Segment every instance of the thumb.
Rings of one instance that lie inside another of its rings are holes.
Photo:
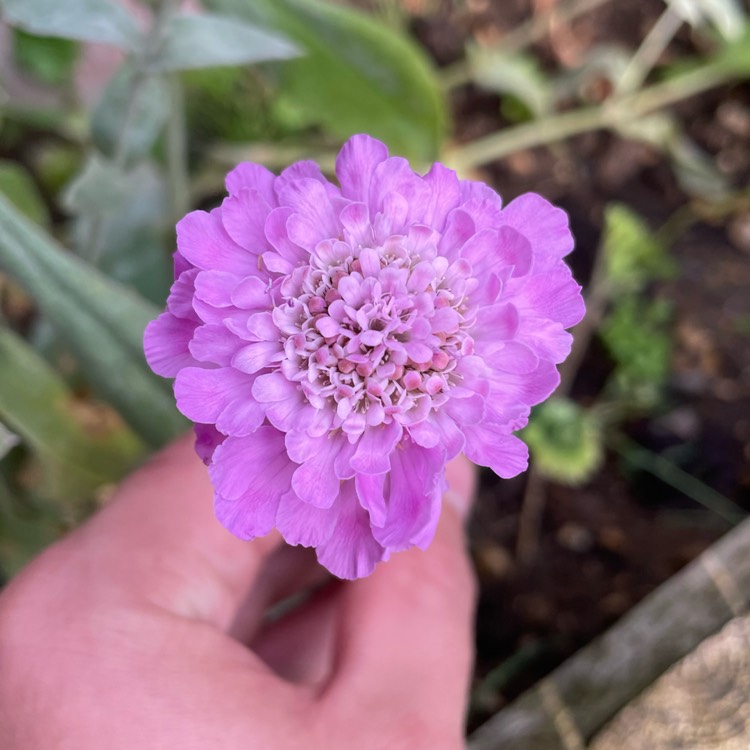
[[[399,554],[376,570],[370,577],[350,584],[342,591],[339,647],[335,676],[329,688],[329,695],[349,705],[350,716],[361,715],[364,706],[372,720],[377,720],[379,706],[383,725],[390,726],[399,738],[413,731],[422,737],[417,746],[424,746],[424,731],[442,742],[432,747],[444,747],[447,739],[460,745],[464,729],[464,715],[473,655],[472,642],[475,583],[467,553],[461,508],[468,509],[474,490],[474,467],[461,456],[448,466],[449,489],[434,541],[426,551],[415,549]],[[401,726],[394,722],[394,706],[403,719]]]

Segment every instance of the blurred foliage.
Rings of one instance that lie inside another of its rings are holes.
[[[606,348],[612,357],[615,367],[611,381],[612,392],[619,398],[629,400],[629,409],[654,407],[658,402],[669,372],[672,344],[670,325],[672,317],[671,305],[665,299],[647,300],[634,296],[627,296],[616,302],[602,324],[600,334]]]
[[[663,245],[650,230],[644,220],[623,204],[610,204],[605,211],[602,245],[605,267],[605,276],[613,296],[618,297],[639,292],[651,281],[668,277],[676,271],[675,264],[667,254]]]
[[[35,36],[15,27],[13,31],[13,57],[20,70],[31,74],[41,82],[48,85],[59,85],[69,81],[79,55],[79,44],[69,39]]]
[[[208,0],[206,4],[213,9],[247,18],[285,33],[305,51],[300,60],[284,62],[276,71],[281,85],[280,94],[312,124],[322,124],[342,140],[355,132],[367,132],[385,141],[396,151],[412,159],[426,163],[438,157],[446,120],[443,96],[426,56],[408,39],[373,18],[351,9],[313,0],[256,0],[250,3],[239,0]]]
[[[49,223],[49,214],[45,203],[33,178],[23,166],[10,160],[0,160],[0,190],[15,206],[21,212],[35,223],[45,225]]]

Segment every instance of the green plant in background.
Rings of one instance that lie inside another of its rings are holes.
[[[563,380],[558,397],[535,409],[524,435],[529,445],[539,472],[548,480],[577,485],[588,483],[600,466],[608,434],[619,428],[625,420],[646,413],[658,405],[669,371],[672,342],[670,326],[671,310],[668,301],[653,294],[653,283],[673,276],[676,268],[664,245],[643,220],[625,205],[614,203],[605,208],[603,232],[589,289],[587,318],[577,332],[573,354],[563,371]],[[612,372],[598,400],[586,409],[565,398],[581,363],[581,354],[594,336],[598,336],[612,359]]]
[[[13,28],[13,55],[18,67],[40,83],[55,87],[55,103],[30,106],[0,96],[0,308],[7,314],[0,322],[0,445],[7,454],[0,465],[0,569],[11,570],[91,506],[92,500],[144,455],[184,429],[168,387],[148,373],[141,351],[141,333],[169,288],[175,221],[192,205],[216,201],[228,162],[254,158],[276,169],[309,154],[325,165],[341,140],[363,130],[387,142],[393,151],[426,164],[441,155],[462,173],[529,147],[556,143],[576,134],[603,128],[649,143],[667,156],[683,189],[704,201],[730,206],[734,193],[704,154],[687,136],[669,105],[750,73],[750,39],[746,15],[734,0],[673,0],[637,50],[607,48],[590,51],[577,69],[551,74],[531,47],[548,32],[550,15],[543,12],[508,34],[499,48],[469,47],[465,60],[438,74],[419,47],[408,37],[399,4],[381,3],[385,21],[345,6],[316,0],[206,0],[204,15],[180,14],[176,0],[142,2],[151,15],[142,24],[115,0],[0,0],[0,17]],[[670,311],[653,287],[674,269],[659,238],[625,205],[611,205],[606,212],[602,242],[589,290],[589,319],[582,326],[557,400],[536,411],[526,434],[540,472],[549,479],[582,484],[597,470],[607,441],[629,415],[654,409],[668,372]],[[447,150],[446,92],[467,82],[497,93],[504,118],[515,125]],[[73,73],[83,43],[115,46],[126,57],[91,110],[85,112],[74,96]],[[610,381],[596,402],[581,407],[569,399],[570,387],[589,342],[598,336],[613,360]],[[660,54],[686,22],[709,52],[703,58],[659,68]],[[600,103],[586,98],[587,82],[602,75],[612,83],[612,95]],[[560,7],[561,19],[571,18],[608,0],[575,0]],[[76,467],[66,481],[60,466]],[[28,379],[20,378],[19,363],[29,370]],[[28,157],[21,163],[12,157],[20,150]]]
[[[535,410],[528,426],[522,433],[524,441],[528,444],[540,473],[549,479],[570,485],[579,485],[589,480],[601,464],[604,452],[604,441],[600,421],[595,410],[582,408],[568,398],[552,398]]]
[[[36,77],[40,82],[50,85],[57,85],[64,84],[70,80],[74,67],[79,55],[79,46],[72,40],[63,38],[45,37],[30,34],[16,27],[13,31],[13,54],[14,60],[20,69]]]

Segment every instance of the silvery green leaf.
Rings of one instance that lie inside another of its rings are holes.
[[[489,48],[478,45],[471,45],[466,51],[474,82],[482,88],[502,94],[511,94],[519,100],[536,116],[540,116],[549,111],[552,103],[550,85],[533,57],[519,53],[511,54],[504,53],[501,47]]]
[[[666,0],[676,14],[693,26],[699,26],[707,22],[716,28],[726,40],[734,40],[740,37],[746,24],[746,14],[738,0]]]
[[[668,112],[658,112],[639,118],[622,118],[616,125],[616,130],[625,138],[641,141],[661,150],[666,150],[678,131],[679,125],[675,118]]]
[[[62,200],[64,207],[72,213],[91,215],[106,214],[116,211],[127,199],[132,189],[133,177],[96,152],[89,156],[82,170],[73,180],[65,190]]]
[[[206,7],[263,25],[285,34],[305,50],[304,57],[280,63],[278,69],[281,91],[305,123],[323,125],[340,139],[359,132],[366,132],[385,141],[394,152],[425,163],[434,161],[442,144],[446,120],[446,103],[433,66],[422,50],[407,37],[389,28],[369,15],[341,4],[309,0],[203,0]]]
[[[136,72],[132,62],[126,62],[118,71],[106,88],[92,115],[91,124],[91,135],[96,146],[109,157],[113,157],[118,148],[124,149],[126,160],[138,159],[150,150],[162,129],[169,113],[169,96],[166,82],[162,76],[150,75],[135,84]],[[126,128],[122,127],[126,117],[125,111],[129,111]]]
[[[578,98],[591,82],[603,77],[610,82],[618,81],[626,69],[632,57],[632,50],[617,44],[600,44],[592,47],[584,53],[583,60],[576,67],[564,72],[556,77],[553,83],[555,99],[559,101],[572,97]]]
[[[166,28],[164,40],[157,54],[147,67],[154,71],[170,71],[203,68],[215,66],[242,65],[272,60],[282,60],[298,56],[301,52],[298,47],[281,35],[237,19],[213,14],[189,15],[177,15],[170,19]]]
[[[158,314],[158,310],[124,287],[109,279],[87,264],[63,250],[50,236],[31,223],[0,194],[0,268],[24,287],[35,300],[40,310],[71,347],[93,387],[114,405],[135,431],[151,445],[158,446],[169,440],[185,427],[185,422],[176,411],[173,399],[163,382],[148,371],[143,355],[142,338],[145,325]]]
[[[5,194],[13,203],[21,211],[33,221],[40,224],[46,224],[49,219],[49,212],[36,184],[27,169],[17,162],[9,160],[0,160],[0,192]]]
[[[19,439],[17,435],[9,430],[5,425],[0,422],[0,460],[14,447],[20,443]]]
[[[127,50],[133,50],[138,46],[141,36],[134,19],[125,9],[121,3],[110,0],[2,0],[2,16],[5,21],[28,32],[42,36],[57,37],[112,45]]]
[[[672,140],[669,145],[669,153],[672,163],[672,168],[679,183],[683,190],[689,194],[707,200],[718,201],[727,198],[731,191],[727,181],[717,168],[714,159],[691,139],[684,135],[679,135]]]
[[[0,415],[24,440],[25,445],[32,449],[42,465],[50,494],[74,504],[80,502],[90,492],[105,483],[116,481],[144,455],[145,447],[123,423],[114,419],[97,421],[90,405],[76,399],[61,376],[22,338],[8,328],[0,326]],[[0,451],[4,437],[0,429]]]
[[[97,213],[94,206],[80,202],[85,190],[72,194],[78,217],[74,226],[75,245],[82,256],[86,257],[93,234],[93,225],[97,224],[98,250],[97,266],[109,276],[136,290],[147,299],[162,305],[172,280],[171,262],[166,242],[169,203],[166,186],[161,175],[150,163],[144,163],[121,176],[117,209]],[[174,232],[172,227],[171,238],[173,244]]]

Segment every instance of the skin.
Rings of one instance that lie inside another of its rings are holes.
[[[247,544],[225,531],[212,516],[211,490],[204,465],[193,455],[191,440],[185,438],[168,448],[123,483],[112,502],[79,529],[41,554],[0,595],[0,744],[5,750],[264,749],[456,750],[465,746],[463,720],[472,659],[472,617],[476,586],[466,554],[462,519],[474,490],[474,471],[464,458],[448,465],[449,491],[436,537],[429,549],[396,554],[367,579],[343,583],[326,578],[309,550],[287,547],[274,535]],[[272,622],[262,616],[271,604],[312,585],[316,593],[290,613]]]

